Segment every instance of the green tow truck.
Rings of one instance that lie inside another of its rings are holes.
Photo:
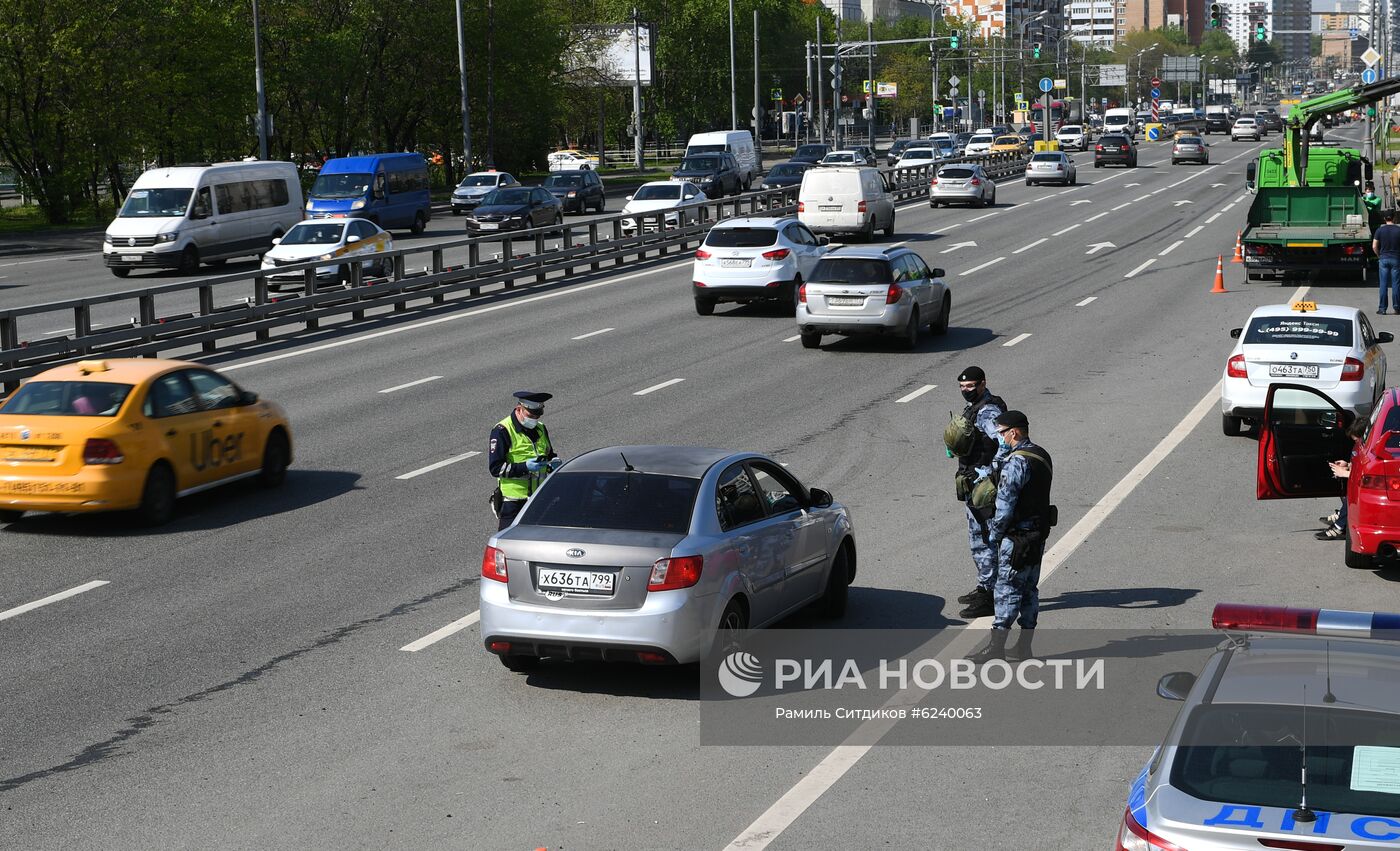
[[[1305,278],[1314,280],[1326,273],[1368,278],[1374,256],[1370,248],[1374,223],[1362,197],[1362,186],[1371,173],[1371,164],[1359,150],[1309,145],[1312,128],[1324,117],[1369,104],[1400,91],[1400,77],[1392,77],[1334,92],[1293,105],[1284,122],[1282,148],[1262,150],[1257,161],[1247,165],[1247,184],[1255,195],[1241,239],[1246,276],[1251,281]]]

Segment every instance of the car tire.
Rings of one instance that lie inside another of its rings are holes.
[[[1348,568],[1359,569],[1368,569],[1374,567],[1374,562],[1371,556],[1361,553],[1354,552],[1352,548],[1351,531],[1348,526],[1344,542],[1345,547],[1344,556],[1344,563]]]
[[[802,332],[800,335],[801,345],[807,349],[818,349],[821,345],[822,334],[815,332]]]
[[[200,264],[198,250],[192,245],[186,247],[180,256],[180,260],[177,269],[178,273],[187,275],[196,273]]]
[[[725,653],[742,646],[743,639],[748,627],[748,611],[740,599],[732,599],[726,606],[719,619],[713,641],[714,650]]]
[[[918,346],[921,325],[917,305],[911,309],[910,316],[903,333],[899,339],[900,348],[906,351],[912,351]]]
[[[535,656],[512,654],[505,654],[498,656],[501,663],[509,670],[516,673],[528,673],[538,669],[541,657]]]
[[[884,234],[887,238],[895,235],[896,214],[892,211],[888,225],[884,229]]]
[[[821,616],[828,619],[837,619],[843,617],[847,608],[849,587],[852,579],[849,550],[844,540],[833,557],[824,592],[819,602]]]
[[[940,204],[936,201],[930,200],[929,205],[930,209],[936,209]],[[114,270],[114,272],[118,270]]]
[[[600,198],[596,207],[596,212],[600,214],[605,213],[607,204],[606,197]]]
[[[1094,168],[1098,169],[1102,167],[1101,163],[1096,161],[1094,164]]]
[[[427,220],[421,211],[416,213],[412,224],[410,228],[411,232],[415,235],[421,235],[426,229]]]
[[[1225,436],[1236,437],[1242,435],[1243,423],[1243,418],[1241,417],[1222,414],[1222,431]]]
[[[947,334],[949,327],[951,307],[951,295],[945,292],[942,302],[938,318],[929,324],[930,330],[933,335],[939,336],[943,336]]]
[[[135,512],[142,526],[153,527],[163,525],[173,518],[177,491],[175,476],[169,465],[163,461],[159,461],[149,470],[142,492],[141,501]]]
[[[700,316],[712,316],[715,310],[716,301],[713,299],[700,298],[696,297],[694,301],[696,313]]]
[[[802,285],[802,280],[800,275],[785,288],[782,298],[780,300],[780,305],[786,316],[794,316],[798,302],[798,297],[799,289]]]
[[[4,509],[0,511],[0,524],[8,524],[18,522],[23,516],[25,512],[22,510]]]
[[[131,269],[119,267],[111,267],[110,270],[113,275],[119,278],[125,278],[129,276]]]
[[[279,487],[284,484],[290,460],[290,447],[285,432],[278,428],[271,433],[264,448],[258,482],[260,487],[270,489]]]
[[[1032,181],[1026,179],[1025,184],[1028,187],[1032,186]]]

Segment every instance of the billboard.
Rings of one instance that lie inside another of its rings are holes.
[[[1099,79],[1098,84],[1104,86],[1123,86],[1127,84],[1127,69],[1125,64],[1102,64],[1098,66]]]
[[[565,72],[574,83],[597,86],[629,86],[634,84],[637,75],[633,27],[629,24],[575,27],[573,40],[564,56]],[[639,31],[640,63],[641,85],[651,85],[654,78],[653,46],[656,37],[652,25],[643,25]]]

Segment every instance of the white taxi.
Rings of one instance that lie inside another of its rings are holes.
[[[264,255],[261,267],[268,275],[269,286],[276,289],[286,285],[303,285],[305,280],[303,269],[281,272],[280,268],[312,261],[333,261],[325,265],[316,267],[315,274],[318,281],[349,281],[352,262],[360,262],[366,276],[384,276],[392,267],[392,259],[379,255],[393,249],[393,241],[388,233],[367,219],[310,219],[295,225],[281,239],[273,239],[274,247]]]
[[[1375,332],[1365,313],[1356,308],[1302,301],[1293,303],[1261,306],[1253,311],[1245,327],[1232,329],[1229,335],[1237,341],[1226,362],[1223,375],[1221,405],[1223,434],[1230,436],[1240,435],[1244,421],[1257,422],[1262,414],[1269,385],[1284,382],[1321,389],[1341,407],[1361,417],[1368,416],[1386,385],[1386,357],[1380,345],[1394,341],[1391,332]]]

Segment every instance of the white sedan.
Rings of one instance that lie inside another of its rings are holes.
[[[795,217],[773,218],[733,218],[717,224],[709,231],[702,246],[696,251],[692,279],[696,312],[702,316],[711,315],[718,302],[775,301],[789,311],[795,311],[797,288],[810,276],[818,261],[829,251],[827,238],[817,236]]]
[[[276,289],[289,284],[296,286],[304,284],[304,270],[277,272],[281,267],[313,261],[333,261],[315,268],[317,281],[350,281],[352,264],[359,263],[367,276],[383,276],[393,267],[390,259],[382,256],[370,263],[365,260],[393,249],[393,241],[388,233],[367,219],[346,219],[310,219],[294,225],[283,237],[273,240],[274,246],[263,255],[261,269],[268,274],[269,286]]]
[[[839,150],[830,152],[819,161],[818,165],[825,166],[860,166],[866,164],[866,160],[859,152],[851,150]]]
[[[622,233],[629,236],[635,234],[640,226],[643,231],[652,232],[657,231],[659,219],[656,214],[662,214],[665,228],[673,228],[696,220],[699,214],[694,209],[705,205],[708,200],[700,187],[692,181],[654,181],[639,186],[633,195],[627,196],[627,201],[621,212],[626,217],[621,220]]]
[[[994,136],[991,134],[983,134],[979,133],[974,135],[967,144],[964,151],[966,156],[988,154],[994,141]]]
[[[1308,302],[1262,306],[1253,311],[1245,327],[1232,329],[1231,336],[1238,340],[1226,362],[1222,385],[1221,409],[1223,433],[1232,436],[1240,434],[1244,420],[1256,422],[1262,415],[1270,383],[1298,384],[1322,390],[1340,406],[1362,417],[1369,415],[1386,384],[1386,361],[1380,344],[1394,341],[1391,332],[1375,332],[1366,314],[1357,308]]]
[[[588,155],[580,151],[570,149],[553,152],[547,156],[548,171],[583,170],[594,169],[598,167],[599,161],[597,156]]]
[[[899,160],[896,164],[895,168],[904,168],[916,166],[927,166],[932,165],[944,159],[939,149],[922,143],[920,146],[910,146],[903,151]]]

